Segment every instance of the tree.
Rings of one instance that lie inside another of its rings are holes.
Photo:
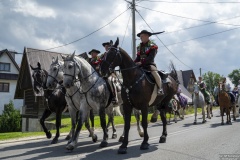
[[[204,74],[203,75],[203,80],[206,84],[207,89],[212,95],[213,93],[214,87],[217,86],[218,86],[219,81],[224,77],[220,75],[221,74],[210,72],[210,71]]]
[[[4,105],[4,109],[3,113],[0,118],[0,132],[14,132],[21,131],[21,118],[20,111],[15,109],[12,101],[10,101],[9,104]]]
[[[240,80],[240,69],[236,69],[232,71],[228,76],[229,77],[231,82],[236,86],[238,85],[238,81]]]

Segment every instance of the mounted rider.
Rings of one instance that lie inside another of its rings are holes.
[[[236,97],[235,96],[231,91],[231,87],[229,83],[227,83],[227,81],[226,77],[223,77],[222,83],[225,87],[225,91],[227,92],[231,99],[231,102],[234,103],[236,102]]]
[[[203,81],[201,76],[197,77],[199,78],[199,81],[197,83],[200,88],[200,90],[204,96],[205,102],[208,104],[210,104],[210,95],[208,91],[206,89],[206,85],[204,81]]]
[[[109,75],[107,82],[108,81],[109,84],[113,95],[112,102],[113,103],[118,103],[117,90],[117,85],[116,87],[117,83],[116,85],[117,81],[116,75],[113,71],[113,74],[112,72],[110,77]],[[102,45],[105,49],[105,51],[102,55],[101,57],[105,57],[104,56],[109,49],[110,45],[111,47],[112,40],[109,41],[111,42],[106,42],[102,43]]]
[[[93,68],[94,68],[97,73],[99,73],[99,67],[101,60],[99,56],[97,55],[101,52],[99,50],[93,49],[87,53],[92,56],[89,60],[89,62]]]
[[[155,62],[154,64],[154,59],[157,53],[158,46],[152,41],[148,38],[151,36],[155,34],[159,34],[164,32],[152,33],[146,30],[142,30],[141,32],[136,35],[139,37],[140,37],[141,41],[137,48],[137,56],[134,62],[139,66],[148,71],[150,71],[154,78],[158,87],[157,95],[164,95],[164,92],[162,86],[162,81],[159,74]]]

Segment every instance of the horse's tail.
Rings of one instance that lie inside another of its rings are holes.
[[[175,83],[180,84],[180,81],[179,83],[177,72],[174,65],[172,61],[170,63],[170,71],[171,69],[170,76],[177,82]]]

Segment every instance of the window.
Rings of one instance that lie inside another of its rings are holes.
[[[9,71],[10,73],[10,63],[1,63],[0,61],[0,71]]]
[[[4,83],[0,82],[0,92],[9,92],[9,83]]]

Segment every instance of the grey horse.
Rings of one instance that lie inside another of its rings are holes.
[[[206,122],[205,115],[205,100],[203,95],[200,91],[199,87],[197,83],[195,83],[194,86],[193,98],[193,102],[195,113],[195,117],[194,124],[197,124],[197,108],[202,108],[202,119],[203,119],[202,123],[205,123]]]

